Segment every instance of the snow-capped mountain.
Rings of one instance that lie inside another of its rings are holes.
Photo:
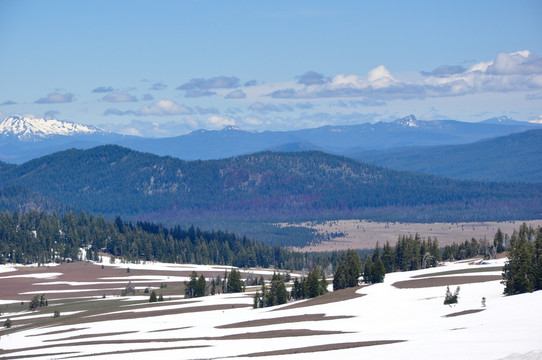
[[[396,124],[401,125],[405,127],[419,127],[420,125],[419,121],[418,121],[414,115],[409,115],[405,117],[398,119],[393,122]]]
[[[105,134],[105,131],[95,127],[64,121],[54,119],[27,117],[14,115],[7,118],[0,122],[0,136],[15,137],[19,140],[24,141],[39,141],[57,135],[67,136],[80,135]]]

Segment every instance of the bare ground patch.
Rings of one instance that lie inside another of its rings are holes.
[[[475,267],[467,269],[459,270],[455,270],[426,274],[413,276],[411,277],[412,279],[432,277],[441,276],[454,275],[471,273],[486,272],[502,271],[503,267],[501,266],[487,267],[481,266],[483,267]]]
[[[454,317],[471,314],[481,312],[485,310],[486,309],[473,309],[471,310],[466,310],[445,315],[444,317]]]
[[[344,343],[337,343],[304,347],[296,348],[285,349],[273,351],[262,352],[239,355],[239,357],[263,357],[281,355],[287,355],[296,354],[317,352],[338,350],[371,346],[384,345],[404,342],[407,340],[378,340],[376,341],[367,341]]]
[[[303,314],[305,315],[288,316],[275,318],[254,320],[235,323],[217,326],[215,328],[222,329],[237,328],[254,327],[258,327],[262,326],[290,323],[304,322],[311,321],[320,321],[342,319],[355,317],[353,316],[327,316],[324,314]]]
[[[83,327],[85,328],[72,328],[64,330],[51,331],[49,332],[38,334],[26,335],[29,337],[42,336],[59,334],[68,332],[72,332],[89,329],[88,327]]]
[[[441,286],[460,285],[465,284],[485,282],[498,280],[502,280],[502,275],[475,275],[473,276],[457,276],[437,277],[431,278],[410,280],[400,281],[392,284],[397,288],[401,289],[435,287]]]
[[[273,309],[272,311],[277,311],[293,309],[325,304],[342,301],[349,300],[360,297],[365,295],[356,293],[356,291],[368,285],[360,286],[338,290],[310,299],[306,301],[299,302],[295,302],[291,304],[277,309]]]

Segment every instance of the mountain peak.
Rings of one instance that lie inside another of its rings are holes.
[[[409,115],[405,117],[395,120],[394,123],[401,125],[405,127],[419,127],[420,124],[414,115]]]
[[[238,131],[242,130],[238,127],[233,125],[230,125],[225,127],[221,130],[224,131]]]
[[[95,127],[60,120],[45,118],[38,118],[27,116],[23,116],[13,115],[0,122],[0,136],[4,136],[15,137],[20,140],[25,141],[39,141],[46,138],[57,135],[69,136],[78,135],[103,134],[107,132]]]

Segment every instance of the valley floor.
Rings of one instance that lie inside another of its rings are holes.
[[[378,241],[381,248],[388,240],[391,246],[395,245],[399,236],[419,234],[423,238],[438,238],[440,248],[455,243],[459,244],[472,239],[488,239],[491,243],[499,228],[505,234],[511,235],[524,221],[488,222],[433,223],[376,222],[363,220],[329,220],[331,221],[294,223],[282,223],[277,225],[283,227],[303,227],[315,230],[324,240],[302,248],[296,248],[297,251],[338,251],[350,249],[373,249]],[[525,221],[526,224],[535,228],[542,225],[542,219]]]
[[[320,298],[287,304],[272,308],[252,309],[252,294],[224,294],[195,299],[186,299],[174,294],[175,282],[182,281],[182,272],[198,271],[223,273],[224,268],[206,267],[193,265],[131,264],[129,274],[125,265],[101,265],[86,263],[86,280],[67,279],[71,267],[63,265],[49,268],[14,269],[4,266],[0,271],[1,324],[10,316],[13,328],[0,330],[0,359],[138,359],[159,357],[163,359],[239,359],[252,358],[291,359],[398,359],[436,358],[441,359],[542,359],[542,314],[539,310],[542,299],[542,292],[505,297],[499,280],[504,259],[477,264],[465,262],[447,264],[441,267],[417,271],[387,274],[384,283],[327,294]],[[122,297],[109,294],[105,297],[61,290],[95,289],[102,293],[106,287],[123,287],[129,279],[138,289],[170,280],[166,302],[149,303],[144,295]],[[35,312],[24,311],[19,302],[41,293],[47,293],[50,305]],[[442,305],[447,284],[453,292],[460,285],[459,302],[456,306]],[[8,285],[15,279],[21,280],[19,293]],[[60,318],[51,317],[55,309],[60,310]]]

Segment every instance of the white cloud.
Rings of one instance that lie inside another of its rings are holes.
[[[528,121],[531,123],[542,124],[542,115],[539,115],[538,118]]]
[[[396,79],[386,67],[381,65],[369,71],[366,77],[361,77],[355,74],[346,75],[342,74],[337,75],[328,83],[321,85],[313,85],[300,88],[289,87],[275,90],[267,95],[274,98],[295,99],[346,97],[361,97],[374,100],[428,98],[456,96],[469,94],[492,93],[500,92],[505,93],[537,90],[542,88],[542,57],[533,54],[528,51],[521,51],[512,53],[500,53],[492,60],[475,64],[470,69],[466,70],[459,66],[442,66],[431,72],[422,72],[423,78],[410,81]]]
[[[227,126],[232,126],[236,125],[235,120],[223,117],[216,115],[209,117],[206,122],[206,128],[213,129],[222,129]]]
[[[396,81],[391,74],[388,69],[381,65],[371,70],[368,74],[368,80],[371,86],[378,88],[387,87],[393,85]]]
[[[192,110],[184,106],[180,105],[173,101],[169,100],[159,100],[148,105],[142,106],[138,114],[143,115],[150,115],[161,116],[178,115],[191,114]]]

